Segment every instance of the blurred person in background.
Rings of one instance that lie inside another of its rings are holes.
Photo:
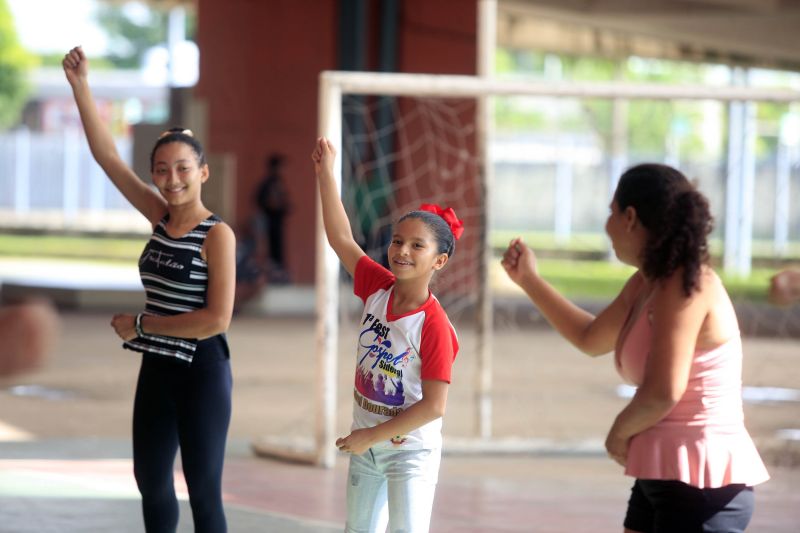
[[[771,279],[768,296],[770,301],[775,304],[781,306],[790,306],[800,302],[800,268],[785,268],[776,273]]]
[[[285,261],[285,248],[284,244],[286,227],[285,222],[290,210],[288,194],[282,175],[285,158],[282,154],[272,153],[265,160],[265,173],[260,184],[256,195],[257,205],[262,214],[266,239],[267,268],[269,280],[274,283],[287,283],[289,279]]]

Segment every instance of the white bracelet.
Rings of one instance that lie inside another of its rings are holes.
[[[141,323],[142,321],[143,313],[140,313],[136,315],[134,326],[137,337],[142,337],[145,335],[144,334]]]

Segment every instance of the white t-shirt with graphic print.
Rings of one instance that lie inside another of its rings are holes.
[[[365,255],[357,262],[354,278],[354,293],[361,298],[365,305],[361,320],[358,340],[354,394],[353,429],[373,427],[390,419],[420,400],[422,396],[422,379],[450,382],[452,366],[459,348],[456,333],[439,301],[431,294],[426,302],[416,310],[400,315],[392,315],[391,308],[395,275]],[[438,418],[409,433],[375,445],[376,448],[399,449],[433,449],[441,447],[442,418]]]

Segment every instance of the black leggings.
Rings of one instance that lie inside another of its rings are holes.
[[[196,532],[223,533],[227,530],[223,508],[221,484],[226,437],[230,420],[232,379],[225,337],[217,336],[200,342],[191,365],[171,358],[149,354],[143,355],[135,398],[133,420],[133,457],[135,478],[141,494],[145,528],[148,533],[174,533],[178,523],[178,504],[174,489],[173,471],[176,454],[179,446]]]
[[[642,533],[739,533],[745,531],[752,515],[754,504],[754,493],[752,488],[741,484],[733,484],[717,488],[700,489],[678,481],[668,480],[637,480],[633,486],[624,525],[628,529]]]

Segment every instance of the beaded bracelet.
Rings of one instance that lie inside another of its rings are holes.
[[[144,334],[141,323],[143,315],[143,313],[140,313],[136,315],[134,326],[137,337],[142,337],[145,335]]]

